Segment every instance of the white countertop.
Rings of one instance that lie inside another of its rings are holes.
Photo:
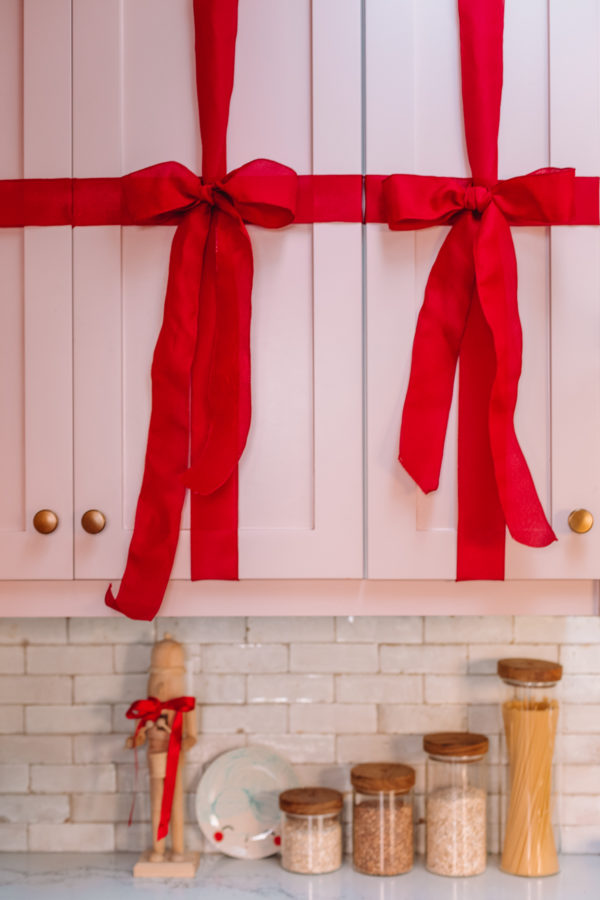
[[[256,861],[241,861],[218,855],[204,855],[195,879],[176,881],[133,879],[131,871],[137,855],[125,853],[105,854],[72,854],[2,853],[0,857],[0,899],[5,900],[63,900],[68,897],[90,900],[125,900],[136,897],[192,896],[201,900],[249,900],[254,897],[272,900],[411,900],[552,900],[596,900],[600,895],[600,856],[562,856],[560,874],[546,879],[527,879],[509,876],[499,871],[497,859],[492,857],[484,875],[466,879],[443,878],[426,872],[420,859],[407,875],[388,878],[371,877],[355,873],[348,859],[338,872],[319,876],[296,875],[283,871],[277,857]]]

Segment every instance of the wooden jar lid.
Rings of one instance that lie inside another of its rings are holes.
[[[485,735],[466,732],[443,732],[427,734],[423,739],[423,748],[429,755],[449,757],[476,757],[484,755],[488,751],[489,745],[488,739]]]
[[[527,658],[506,658],[498,661],[497,666],[498,675],[505,680],[527,684],[554,683],[562,679],[563,666],[556,662]]]
[[[338,790],[322,787],[304,787],[287,790],[280,794],[279,799],[280,809],[291,814],[302,815],[314,815],[333,814],[339,812],[343,805],[343,796]]]
[[[361,793],[376,793],[382,791],[388,791],[402,793],[409,791],[415,784],[415,770],[409,766],[397,763],[364,763],[353,767],[350,774],[351,782],[354,788]]]

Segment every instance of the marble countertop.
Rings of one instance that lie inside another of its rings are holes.
[[[192,896],[201,900],[250,900],[255,897],[270,900],[430,900],[567,900],[597,900],[600,880],[600,856],[566,856],[561,859],[561,874],[547,879],[526,879],[509,876],[499,872],[497,859],[491,857],[486,874],[468,879],[450,879],[427,874],[420,859],[411,873],[402,876],[387,878],[368,877],[354,872],[348,859],[338,872],[319,876],[294,875],[283,870],[277,857],[256,861],[237,860],[218,855],[204,855],[195,879],[175,881],[133,879],[131,872],[138,855],[125,853],[105,854],[73,854],[1,853],[0,858],[0,900],[64,900],[64,896],[83,897],[87,900],[123,900],[136,897]]]

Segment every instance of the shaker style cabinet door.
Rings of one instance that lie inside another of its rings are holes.
[[[72,523],[72,391],[71,270],[71,227],[0,229],[0,461],[0,579],[65,579],[73,576]],[[0,9],[0,179],[67,177],[71,176],[71,0],[1,0]],[[35,514],[44,511],[35,522],[48,533],[40,533],[34,526]]]
[[[524,337],[523,365],[515,427],[540,498],[559,541],[546,549],[531,549],[507,540],[506,578],[592,578],[600,575],[600,233],[594,227],[512,228],[519,273],[519,305]],[[448,229],[440,227],[394,234],[384,224],[367,227],[368,443],[368,574],[370,578],[453,579],[456,571],[457,467],[456,396],[451,414],[439,491],[426,496],[418,489],[397,461],[400,420],[408,379],[415,325],[429,271]],[[366,47],[367,171],[380,174],[398,172],[466,177],[470,175],[463,133],[457,0],[369,0],[366,6]],[[576,166],[579,175],[597,175],[600,169],[598,0],[570,4],[564,0],[507,0],[505,17],[504,78],[499,143],[500,179],[520,175],[547,166]],[[584,506],[598,521],[588,534],[574,534],[567,525],[570,511]]]
[[[361,225],[354,224],[293,225],[277,232],[250,227],[255,263],[252,332],[252,427],[240,469],[240,578],[361,577],[362,569]],[[142,475],[150,404],[150,365],[162,315],[173,227],[90,227],[74,232],[75,512],[75,577],[80,578],[119,578],[124,568]],[[230,170],[256,157],[269,157],[294,168],[299,173],[359,173],[361,169],[361,0],[240,0],[235,82],[230,115],[228,162]],[[192,1],[182,0],[73,0],[74,176],[118,176],[158,162],[176,160],[199,173],[201,153],[194,79]],[[186,505],[173,578],[189,578],[189,517]],[[99,534],[88,535],[78,523],[88,509],[101,510],[107,525]]]

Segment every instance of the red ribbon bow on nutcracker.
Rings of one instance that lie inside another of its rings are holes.
[[[574,169],[545,169],[505,181],[498,181],[497,143],[502,83],[503,0],[459,0],[462,86],[466,141],[473,179],[393,175],[381,182],[383,215],[392,230],[416,229],[445,223],[453,225],[431,270],[415,335],[409,384],[403,411],[399,461],[425,493],[437,489],[457,363],[460,357],[459,412],[459,503],[457,579],[504,578],[505,525],[516,540],[530,546],[545,546],[557,539],[547,521],[515,433],[513,420],[522,360],[522,335],[517,302],[517,267],[510,225],[580,224],[598,222],[598,179],[575,179]]]
[[[162,702],[155,697],[134,701],[126,712],[127,719],[139,719],[133,738],[133,744],[135,752],[135,770],[137,783],[138,766],[137,747],[136,739],[141,729],[149,722],[156,722],[164,711],[171,710],[175,712],[168,745],[166,771],[162,800],[160,821],[157,836],[159,840],[165,837],[168,832],[179,758],[182,742],[183,713],[191,711],[195,708],[195,698],[185,696]],[[131,824],[135,799],[135,790],[128,824]]]

